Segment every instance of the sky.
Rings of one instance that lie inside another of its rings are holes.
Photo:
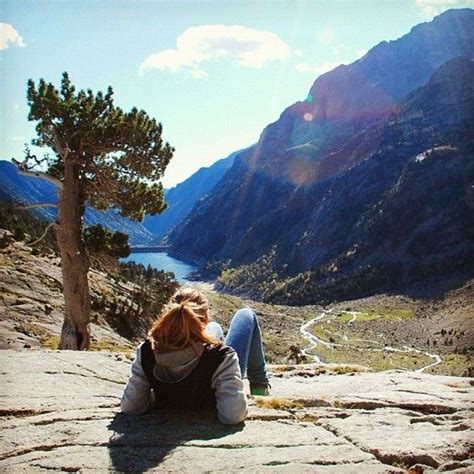
[[[200,168],[256,142],[266,125],[277,120],[284,109],[296,101],[305,99],[312,84],[319,75],[341,64],[348,64],[356,60],[381,41],[398,39],[417,24],[428,20],[450,8],[474,7],[474,0],[357,0],[347,1],[291,0],[182,0],[178,1],[140,0],[0,0],[0,159],[22,158],[25,145],[35,137],[34,123],[27,120],[26,84],[28,80],[42,78],[59,86],[62,72],[67,71],[76,88],[105,91],[109,85],[113,86],[115,103],[127,111],[134,106],[144,110],[163,124],[164,137],[176,150],[163,179],[164,187],[171,187],[184,180]]]

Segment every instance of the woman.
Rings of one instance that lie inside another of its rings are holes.
[[[148,334],[148,339],[139,346],[121,402],[122,413],[140,414],[153,407],[191,411],[216,409],[220,422],[227,424],[237,424],[244,420],[247,414],[247,400],[244,390],[242,376],[247,372],[250,383],[251,393],[255,395],[268,395],[269,387],[259,325],[254,313],[249,308],[238,311],[232,320],[224,344],[222,328],[215,322],[209,323],[209,308],[207,300],[199,291],[191,288],[179,289],[172,298],[160,317],[156,320]]]

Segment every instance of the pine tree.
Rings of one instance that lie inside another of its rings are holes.
[[[65,316],[60,343],[60,349],[87,349],[90,344],[90,299],[88,279],[89,261],[83,237],[83,219],[86,203],[100,209],[114,207],[120,209],[122,215],[138,220],[143,219],[145,213],[154,214],[161,212],[165,209],[162,186],[160,180],[175,150],[162,140],[162,125],[147,115],[145,111],[134,108],[128,113],[113,104],[113,88],[109,87],[106,94],[99,92],[95,94],[90,90],[76,92],[67,73],[63,73],[60,91],[52,84],[40,79],[37,88],[33,80],[28,80],[27,99],[30,107],[29,120],[36,122],[37,139],[33,140],[34,145],[51,149],[53,153],[40,160],[29,152],[21,165],[23,172],[28,173],[32,166],[46,163],[47,174],[35,172],[37,176],[43,175],[60,185],[58,221],[56,227],[57,240],[60,251],[65,304]]]

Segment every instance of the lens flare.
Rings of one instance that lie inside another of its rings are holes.
[[[303,117],[305,121],[309,122],[312,121],[314,117],[313,114],[308,112],[309,113],[305,113]]]

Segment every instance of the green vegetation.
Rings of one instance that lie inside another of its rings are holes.
[[[412,370],[420,368],[429,364],[433,359],[427,356],[410,352],[399,352],[377,351],[369,350],[366,348],[357,348],[349,346],[331,348],[321,344],[315,349],[315,353],[326,363],[346,364],[358,364],[372,369],[376,371],[389,370],[395,369]]]
[[[0,228],[9,231],[11,235],[6,234],[0,238],[0,248],[4,248],[10,243],[16,241],[24,241],[27,243],[35,242],[33,249],[34,254],[48,254],[53,253],[58,254],[57,242],[53,231],[49,231],[44,234],[49,224],[48,222],[38,217],[31,211],[25,208],[23,204],[9,201],[0,201]],[[86,246],[89,252],[93,253],[109,255],[116,258],[129,256],[130,250],[128,243],[128,235],[121,232],[113,232],[98,224],[86,228],[84,235]]]
[[[222,293],[212,292],[207,292],[206,295],[209,301],[210,307],[210,314],[211,318],[215,318],[219,323],[223,323],[225,324],[229,322],[234,313],[242,307],[242,301],[238,298],[234,296]]]
[[[0,248],[5,248],[10,243],[16,241],[21,241],[32,242],[38,240],[44,233],[48,225],[48,223],[35,217],[29,210],[23,208],[21,204],[7,201],[0,201],[0,228],[9,231],[12,235],[5,235],[0,238]],[[48,232],[43,239],[34,246],[34,253],[39,254],[48,254],[52,252],[57,253],[57,247],[56,240],[52,232]]]
[[[210,316],[222,325],[224,329],[228,328],[231,319],[237,310],[249,305],[257,314],[259,318],[266,358],[269,363],[279,364],[298,361],[302,363],[307,361],[306,358],[300,356],[300,349],[308,343],[302,338],[299,332],[300,325],[314,316],[315,307],[295,307],[272,305],[251,301],[247,301],[233,295],[204,290],[210,305]]]
[[[330,343],[335,343],[347,346],[364,347],[379,347],[383,344],[372,336],[368,337],[361,334],[361,329],[368,328],[367,324],[374,321],[389,322],[399,321],[413,317],[415,313],[412,309],[388,308],[373,310],[362,310],[355,313],[344,311],[337,314],[336,317],[329,317],[314,325],[311,330],[313,334],[323,341]],[[369,338],[373,342],[368,342]]]
[[[106,351],[111,352],[124,353],[128,355],[133,347],[130,345],[123,345],[110,341],[96,341],[92,340],[90,350],[93,351]]]
[[[434,360],[426,355],[409,351],[397,351],[383,350],[385,344],[384,339],[373,330],[372,325],[376,321],[390,324],[395,322],[399,322],[413,317],[415,313],[412,309],[398,308],[385,308],[381,309],[366,309],[356,312],[343,311],[334,316],[329,316],[325,319],[315,324],[311,330],[313,334],[329,345],[319,344],[313,351],[326,363],[353,363],[368,367],[377,371],[395,369],[414,370],[427,365]]]
[[[57,349],[59,342],[59,335],[55,334],[48,330],[44,327],[38,324],[26,322],[22,324],[22,330],[25,334],[38,337],[40,341],[42,347],[48,349]]]
[[[412,309],[388,308],[383,309],[372,310],[361,310],[357,312],[356,322],[378,320],[378,319],[391,320],[397,320],[408,319],[413,317],[415,313]],[[353,319],[353,313],[345,311],[338,314],[338,320],[342,322],[347,322]]]
[[[95,317],[102,316],[118,334],[130,340],[144,337],[155,319],[160,313],[164,305],[178,288],[178,284],[173,273],[161,271],[132,262],[118,264],[118,271],[113,277],[119,280],[119,286],[123,285],[121,291],[111,294],[104,289],[98,288],[93,281],[92,306]]]
[[[466,355],[456,354],[440,354],[442,361],[442,363],[429,369],[427,369],[426,373],[443,375],[447,374],[455,376],[470,377],[474,376],[472,369],[472,358]]]
[[[126,257],[130,255],[130,248],[128,244],[128,235],[119,231],[113,232],[98,224],[96,225],[87,227],[84,232],[84,237],[87,249],[92,253],[104,253],[113,257],[120,258]]]
[[[56,350],[58,347],[60,338],[59,334],[52,333],[42,326],[32,323],[27,323],[23,325],[26,332],[31,335],[38,337],[40,341],[42,348],[47,349]],[[123,353],[128,354],[133,347],[132,344],[128,345],[123,345],[109,340],[105,341],[100,341],[92,340],[90,351],[105,351]]]
[[[158,315],[162,307],[170,298],[177,289],[179,285],[173,273],[155,269],[148,265],[146,268],[144,265],[131,262],[119,263],[119,275],[122,281],[126,282],[129,281],[140,287],[140,294],[138,299],[142,302],[142,307],[145,307],[145,303],[149,302],[148,311],[154,315]]]
[[[219,284],[228,290],[235,293],[245,292],[251,296],[260,298],[265,301],[278,287],[280,278],[278,272],[275,268],[276,251],[274,247],[270,253],[259,258],[254,262],[248,265],[244,265],[234,268],[227,268],[223,270],[217,280]]]

